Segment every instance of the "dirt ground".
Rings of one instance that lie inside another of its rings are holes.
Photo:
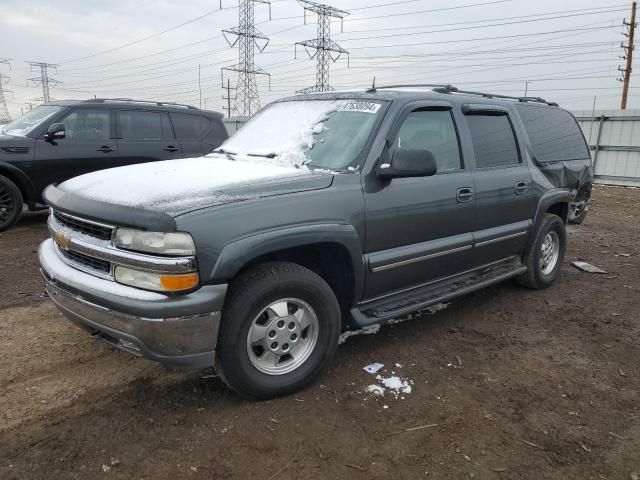
[[[340,348],[331,368],[318,384],[294,396],[262,403],[245,402],[226,389],[220,380],[202,372],[172,370],[118,351],[92,339],[71,324],[43,296],[35,254],[38,243],[47,236],[44,214],[27,214],[16,228],[0,236],[0,479],[247,479],[407,478],[460,479],[633,479],[640,469],[640,190],[597,186],[590,214],[582,226],[569,226],[569,246],[560,282],[545,291],[529,291],[507,282],[452,302],[445,310],[381,329],[376,335],[350,337]],[[375,361],[385,364],[382,375],[396,374],[413,382],[412,391],[397,398],[388,391],[380,398],[365,390],[377,380],[362,368]],[[604,268],[609,274],[588,274],[573,268],[569,262],[579,258]]]

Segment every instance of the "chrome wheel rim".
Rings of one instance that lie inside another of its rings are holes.
[[[550,231],[545,236],[541,246],[539,265],[541,272],[545,275],[549,275],[555,268],[558,261],[560,249],[560,242],[558,234],[554,231]]]
[[[302,300],[293,298],[286,298],[275,301],[262,310],[253,320],[247,335],[247,352],[252,365],[261,372],[270,375],[281,375],[292,372],[306,361],[312,353],[317,343],[319,328],[318,318],[312,307]]]

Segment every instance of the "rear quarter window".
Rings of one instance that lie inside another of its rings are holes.
[[[566,111],[552,107],[548,107],[517,105],[516,108],[522,120],[531,143],[534,155],[539,162],[549,162],[582,159],[590,159],[590,155],[580,128],[574,117]]]
[[[200,140],[207,132],[211,125],[211,121],[203,116],[197,115],[177,113],[170,113],[170,114],[177,140]]]

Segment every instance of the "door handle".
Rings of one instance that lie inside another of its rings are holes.
[[[524,181],[520,181],[515,184],[515,193],[518,195],[524,194],[528,191],[529,183]]]
[[[175,152],[179,150],[180,149],[172,145],[170,145],[166,147],[165,146],[164,150],[170,152]]]
[[[456,194],[457,202],[462,203],[470,201],[473,197],[473,189],[469,187],[462,187],[457,189]]]
[[[107,146],[101,146],[101,147],[97,149],[97,151],[105,153],[109,153],[114,151],[111,147]]]

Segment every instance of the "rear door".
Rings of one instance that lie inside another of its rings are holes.
[[[182,154],[180,143],[175,139],[169,118],[169,114],[165,112],[146,110],[116,110],[116,129],[118,141],[119,163],[125,165],[161,160],[181,158]]]
[[[474,261],[477,266],[519,255],[523,252],[527,236],[532,224],[535,208],[535,200],[532,194],[531,182],[532,178],[531,171],[521,155],[521,147],[516,136],[512,114],[505,108],[488,105],[464,105],[463,110],[470,136],[472,140],[475,162],[475,190],[474,241]]]
[[[98,170],[118,166],[117,149],[117,144],[112,126],[112,110],[102,108],[89,108],[77,107],[55,123],[63,123],[65,127],[65,138],[47,142],[43,137],[37,139],[34,163],[34,170],[38,170],[39,184],[46,185],[57,182],[61,182],[72,177]]]

